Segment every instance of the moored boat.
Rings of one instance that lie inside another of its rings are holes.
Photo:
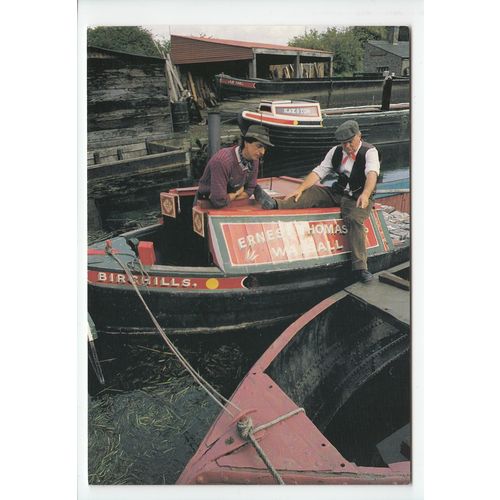
[[[349,77],[298,78],[271,80],[256,78],[239,78],[224,74],[220,74],[215,77],[216,85],[220,99],[241,98],[262,95],[272,95],[303,94],[313,92],[320,94],[330,94],[330,101],[338,105],[368,105],[381,102],[383,87],[386,77],[381,74],[359,74]],[[391,93],[393,102],[405,102],[409,100],[410,78],[393,76],[391,79],[392,85]]]
[[[410,268],[407,262],[376,275],[371,285],[354,284],[322,301],[304,314],[281,334],[248,372],[210,429],[178,480],[176,484],[275,484],[277,478],[285,484],[406,484],[410,482],[411,450],[410,359]]]
[[[179,188],[161,194],[162,220],[157,224],[126,233],[113,239],[92,244],[88,250],[88,300],[89,312],[98,330],[105,333],[151,333],[155,331],[149,316],[136,294],[139,290],[157,320],[172,334],[210,333],[244,331],[251,328],[284,327],[313,305],[345,285],[350,278],[349,253],[345,226],[342,221],[339,208],[265,211],[253,199],[234,202],[224,209],[214,210],[207,201],[199,201],[192,207],[196,188]],[[389,234],[381,208],[377,205],[366,224],[370,269],[376,272],[409,258],[409,241],[394,244]],[[283,196],[294,191],[300,179],[282,178],[258,179],[261,185],[276,196]]]
[[[271,148],[265,158],[264,167],[266,175],[284,175],[299,176],[304,175],[321,162],[328,151],[339,142],[335,140],[335,130],[342,123],[350,119],[357,120],[363,139],[377,147],[385,164],[409,165],[410,137],[410,112],[408,103],[392,104],[387,111],[374,106],[322,109],[317,101],[291,100],[263,100],[256,111],[246,110],[242,111],[239,118],[239,125],[243,134],[252,123],[265,126],[268,130],[271,142],[276,146]]]

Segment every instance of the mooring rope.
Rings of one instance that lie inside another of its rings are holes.
[[[143,297],[135,282],[134,277],[128,268],[121,262],[116,253],[111,253],[111,247],[106,247],[106,253],[115,259],[125,272],[130,282],[149,315],[154,325],[167,345],[183,366],[208,395],[225,411],[234,418],[233,414],[227,407],[223,405],[221,401],[241,412],[240,408],[222,395],[201,376],[194,369],[182,354],[178,350],[165,333],[163,329],[159,324]],[[266,429],[301,412],[305,412],[304,408],[298,408],[288,413],[280,416],[271,421],[254,428],[252,419],[248,416],[237,421],[237,429],[241,438],[251,443],[262,460],[278,484],[285,485],[285,483],[265,452],[253,435],[257,432]],[[147,276],[147,273],[139,261],[142,270]]]
[[[259,456],[263,461],[277,482],[279,484],[284,485],[285,484],[283,480],[260,445],[255,438],[254,434],[259,431],[270,427],[301,412],[305,412],[304,408],[298,408],[286,414],[282,415],[267,423],[254,428],[251,417],[247,417],[237,422],[237,426],[238,432],[241,438],[250,441],[256,450]]]
[[[233,417],[233,414],[221,401],[233,407],[238,411],[241,412],[240,408],[232,402],[227,399],[205,380],[202,376],[197,373],[185,357],[178,350],[165,333],[147,304],[142,295],[135,282],[134,277],[126,266],[121,261],[117,256],[117,254],[111,252],[111,248],[106,247],[106,252],[115,259],[125,272],[130,282],[150,317],[154,325],[161,336],[174,355],[176,356],[182,365],[195,380],[219,406]]]

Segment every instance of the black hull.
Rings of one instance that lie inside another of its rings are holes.
[[[347,285],[350,278],[349,263],[333,267],[323,267],[315,270],[295,271],[291,273],[273,273],[261,277],[261,286],[245,290],[233,290],[210,292],[179,291],[168,289],[142,291],[145,301],[167,334],[212,334],[226,332],[243,332],[253,329],[261,329],[269,327],[283,327],[289,324],[301,314],[323,299]],[[150,334],[155,332],[151,319],[139,299],[134,289],[118,286],[89,284],[88,290],[89,312],[100,333],[119,334]],[[409,246],[404,246],[392,252],[369,257],[369,268],[375,272],[409,260]]]
[[[259,80],[251,81],[255,84],[255,88],[248,88],[243,86],[221,85],[219,89],[219,94],[221,99],[241,98],[261,96],[276,96],[292,94],[306,94],[312,92],[322,95],[329,95],[330,105],[341,106],[353,106],[379,104],[382,102],[382,91],[384,79],[361,79],[355,77],[351,78],[299,79],[282,80],[284,81]],[[408,102],[410,98],[410,84],[408,79],[394,79],[392,83],[391,102],[396,103]],[[250,81],[240,80],[244,82]]]
[[[410,163],[410,127],[408,111],[393,111],[391,112],[369,113],[349,116],[343,115],[324,118],[323,127],[307,128],[267,126],[271,141],[275,146],[269,150],[264,158],[261,176],[269,176],[286,175],[299,177],[305,175],[322,161],[329,150],[338,143],[334,136],[336,128],[347,119],[352,118],[357,120],[364,139],[375,146],[380,151],[384,167],[408,167]],[[240,126],[244,131],[250,125],[250,121],[240,118]]]

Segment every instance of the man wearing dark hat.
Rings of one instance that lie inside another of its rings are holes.
[[[212,156],[206,166],[199,183],[197,199],[208,199],[215,208],[222,208],[228,205],[231,201],[248,198],[252,195],[257,184],[259,161],[264,155],[268,146],[272,146],[266,129],[259,125],[251,125],[241,139],[240,145],[222,149]]]
[[[255,190],[255,197],[261,204],[263,209],[277,209],[306,208],[340,206],[343,218],[348,228],[348,236],[351,250],[352,266],[356,279],[366,283],[372,280],[372,276],[367,267],[367,253],[365,243],[364,221],[369,217],[373,204],[372,197],[380,170],[379,154],[374,146],[362,140],[357,121],[349,120],[340,125],[335,132],[335,137],[341,144],[332,148],[327,154],[321,164],[311,171],[297,189],[283,200],[274,200],[258,186]],[[338,173],[338,181],[330,188],[316,184],[329,175]]]

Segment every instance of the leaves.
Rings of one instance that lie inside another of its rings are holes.
[[[333,69],[334,75],[339,76],[351,75],[355,72],[363,71],[363,62],[364,46],[368,40],[385,38],[387,33],[387,28],[380,26],[355,26],[357,27],[340,28],[330,27],[324,32],[319,32],[315,29],[310,30],[302,36],[294,37],[288,44],[292,46],[322,50],[333,52]]]
[[[88,28],[87,33],[87,45],[135,54],[148,56],[163,57],[157,46],[165,52],[170,52],[170,41],[163,39],[159,41],[153,39],[152,33],[148,30],[139,26],[100,26],[93,28]]]

